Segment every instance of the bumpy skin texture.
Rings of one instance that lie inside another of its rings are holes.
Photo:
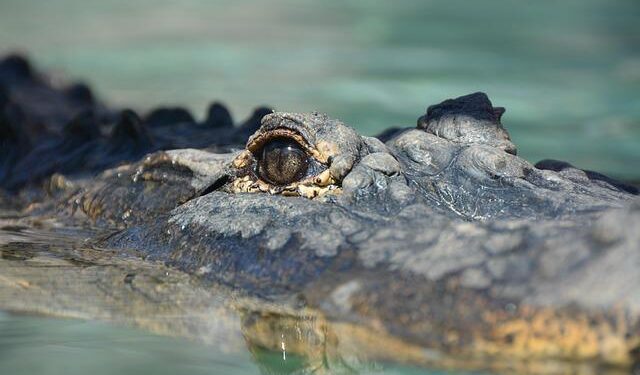
[[[93,183],[108,184],[98,198],[103,206],[124,211],[122,195],[110,193],[115,183],[149,202],[161,202],[165,214],[152,216],[107,239],[105,246],[138,249],[150,258],[270,298],[292,295],[336,319],[362,323],[377,327],[419,345],[470,358],[499,355],[515,358],[550,358],[592,360],[628,365],[638,359],[640,300],[640,275],[634,271],[640,261],[637,250],[640,239],[635,230],[640,224],[640,204],[626,187],[566,166],[559,171],[540,169],[517,157],[485,94],[477,93],[430,108],[442,115],[436,127],[424,126],[422,118],[417,129],[406,129],[385,143],[358,135],[344,124],[320,114],[274,113],[264,118],[262,127],[248,142],[250,148],[238,154],[214,157],[222,161],[205,173],[187,167],[190,161],[203,157],[193,150],[163,155],[172,161],[161,165],[190,169],[194,177],[181,175],[187,185],[204,186],[203,175],[208,177],[209,188],[194,189],[188,202],[174,201],[175,209],[168,210],[164,183],[157,186],[123,175],[114,182],[111,171]],[[312,199],[302,196],[284,196],[277,191],[255,189],[250,193],[237,192],[235,180],[245,177],[247,163],[235,162],[250,150],[253,140],[285,126],[305,138],[314,156],[324,162],[337,188]],[[472,136],[464,136],[475,120],[467,114],[478,116],[478,128]],[[452,112],[465,107],[465,121]],[[453,139],[441,138],[440,133],[461,135]],[[106,216],[87,211],[98,220]]]
[[[432,361],[455,355],[471,365],[493,358],[511,361],[546,359],[594,362],[628,366],[638,361],[640,342],[640,274],[636,271],[640,261],[640,205],[634,188],[562,163],[546,161],[536,167],[515,155],[515,147],[499,120],[505,109],[494,108],[484,93],[476,93],[431,106],[415,128],[385,133],[386,142],[359,135],[345,124],[321,114],[274,113],[263,117],[261,128],[249,139],[246,149],[223,154],[191,149],[155,152],[136,163],[109,170],[90,180],[76,179],[77,186],[62,200],[73,216],[123,229],[98,242],[103,247],[138,250],[142,256],[268,299],[287,300],[318,309],[333,320],[356,323],[440,353]],[[316,175],[293,187],[269,186],[254,170],[262,140],[274,135],[294,138],[319,165]]]

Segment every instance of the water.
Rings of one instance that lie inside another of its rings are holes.
[[[187,375],[212,374],[238,375],[261,374],[304,374],[312,372],[305,365],[305,359],[292,354],[268,351],[225,352],[216,347],[176,338],[156,335],[143,331],[90,321],[14,315],[0,312],[0,374],[23,375],[45,374],[50,375],[76,375],[149,374],[158,375],[183,374]],[[353,367],[340,373],[352,374],[407,375],[427,374],[432,375],[464,375],[473,373],[429,371],[415,367],[375,363],[362,363],[358,369]]]
[[[391,125],[412,125],[430,103],[480,90],[488,93],[496,105],[508,107],[504,121],[522,156],[533,162],[546,158],[559,159],[628,180],[640,181],[640,44],[640,2],[633,0],[582,0],[519,2],[488,0],[483,2],[403,0],[390,2],[350,0],[309,1],[283,0],[264,2],[253,0],[214,1],[126,0],[92,1],[80,0],[0,0],[0,51],[18,49],[30,53],[43,67],[88,80],[105,100],[115,105],[143,109],[160,104],[173,103],[186,105],[200,115],[213,99],[225,100],[237,117],[246,117],[252,108],[265,103],[281,110],[301,111],[320,110],[340,118],[364,132],[371,135]]]
[[[39,317],[13,315],[0,312],[0,374],[23,375],[45,374],[50,375],[104,375],[121,374],[186,375],[223,374],[228,375],[301,374],[308,373],[303,359],[291,354],[284,357],[281,352],[241,353],[224,352],[215,347],[170,337],[156,335],[130,328],[124,328],[97,322],[68,319],[55,319]],[[422,374],[437,375],[463,375],[472,373],[429,371],[414,367],[389,364],[361,364],[362,369],[352,369],[347,374],[412,375]]]
[[[282,354],[265,352],[252,357],[247,353],[242,354],[221,352],[216,348],[178,339],[154,335],[140,331],[111,326],[106,324],[68,319],[64,320],[11,315],[0,312],[0,374],[23,375],[45,374],[50,375],[111,375],[115,374],[192,375],[218,374],[233,375],[305,373],[300,371],[300,359],[290,355],[287,360],[282,360]],[[378,365],[358,373],[365,374],[414,375],[428,373],[421,369],[391,365]],[[444,375],[444,372],[430,371],[430,375]],[[451,371],[450,375],[463,374]]]
[[[0,373],[10,375],[32,375],[36,374],[61,375],[91,374],[96,375],[127,374],[227,374],[231,375],[250,374],[260,374],[259,369],[250,359],[248,355],[222,353],[213,348],[195,344],[191,342],[159,336],[131,329],[127,329],[89,321],[52,319],[0,314]]]
[[[339,374],[445,374],[396,363],[420,363],[428,353],[398,344],[397,339],[344,324],[334,324],[310,310],[297,311],[242,295],[226,287],[202,281],[172,269],[122,254],[114,258],[106,249],[99,250],[88,247],[83,240],[91,229],[64,227],[53,221],[43,221],[30,228],[19,224],[7,225],[12,219],[0,219],[0,308],[13,313],[0,313],[0,374],[50,375],[75,374],[294,374],[324,373]]]
[[[480,2],[403,0],[395,1],[329,0],[321,2],[294,0],[259,1],[255,0],[214,1],[126,0],[0,0],[0,52],[20,50],[30,54],[40,66],[57,74],[83,79],[96,88],[99,96],[112,105],[146,109],[161,104],[181,104],[201,115],[213,99],[223,100],[239,119],[248,115],[253,107],[266,104],[281,110],[300,111],[320,110],[342,119],[364,133],[374,134],[389,126],[412,126],[428,105],[447,98],[485,90],[496,105],[508,107],[503,120],[522,156],[533,162],[545,158],[565,159],[580,167],[598,170],[626,180],[640,181],[640,2],[633,0],[581,0],[518,2],[487,0]],[[218,374],[287,373],[299,359],[291,355],[285,364],[279,352],[224,351],[217,345],[152,334],[146,330],[89,321],[0,314],[0,374]],[[364,366],[360,373],[417,374],[424,370],[371,363]]]

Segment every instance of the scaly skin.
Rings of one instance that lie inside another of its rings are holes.
[[[407,361],[444,367],[491,368],[505,371],[562,372],[568,363],[628,368],[638,361],[640,342],[640,274],[636,271],[640,261],[640,202],[635,189],[596,173],[582,171],[560,162],[546,161],[535,166],[516,156],[516,149],[499,120],[505,109],[493,107],[485,94],[476,93],[431,106],[415,128],[386,133],[386,141],[361,136],[345,124],[321,114],[272,113],[262,118],[261,127],[249,139],[245,148],[226,153],[189,149],[155,152],[134,163],[110,169],[92,179],[73,172],[48,180],[49,192],[54,196],[27,208],[32,215],[50,215],[54,201],[60,221],[90,222],[99,227],[119,229],[93,240],[101,248],[134,250],[149,262],[158,261],[216,285],[221,283],[261,301],[293,301],[332,323],[323,333],[321,342],[383,336],[394,349],[373,345],[366,350],[385,360],[384,352],[405,353]],[[312,173],[281,187],[268,183],[257,168],[263,145],[276,138],[295,141],[315,165]],[[242,325],[257,346],[279,349],[272,338],[288,318],[256,309]],[[317,352],[310,344],[296,350],[306,354]],[[222,134],[237,134],[233,127]],[[99,171],[99,162],[89,167]],[[104,148],[96,147],[100,158]]]

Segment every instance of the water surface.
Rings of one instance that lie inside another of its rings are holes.
[[[258,356],[247,353],[230,353],[221,351],[217,348],[179,339],[155,335],[134,329],[118,327],[96,322],[68,319],[58,319],[13,315],[0,312],[0,374],[23,375],[83,375],[144,374],[161,375],[201,375],[222,374],[226,375],[299,374],[311,373],[299,365],[303,362],[294,355],[277,352],[263,352]],[[365,364],[359,369],[345,370],[345,374],[415,375],[419,374],[438,375],[463,375],[472,373],[428,371],[422,369],[386,364]]]
[[[22,225],[4,225],[0,218],[0,374],[50,375],[65,374],[301,374],[317,373],[346,374],[440,374],[436,372],[390,362],[416,363],[429,353],[406,352],[392,339],[382,334],[358,331],[360,339],[352,337],[354,331],[344,325],[335,325],[310,310],[297,311],[243,295],[218,284],[203,281],[158,263],[146,262],[122,252],[115,256],[106,249],[93,249],[83,241],[90,229],[65,227],[46,220],[30,228]]]

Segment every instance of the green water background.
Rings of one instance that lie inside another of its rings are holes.
[[[523,157],[533,162],[546,158],[564,159],[580,167],[597,170],[628,180],[640,181],[640,2],[634,0],[444,1],[284,0],[268,1],[247,0],[219,1],[197,0],[175,1],[165,0],[0,0],[0,51],[21,50],[34,57],[43,68],[88,81],[109,104],[144,110],[159,104],[179,104],[189,107],[201,118],[208,103],[215,99],[224,101],[238,118],[246,117],[254,106],[266,104],[279,110],[296,111],[320,110],[342,119],[366,134],[374,134],[389,126],[412,126],[428,105],[476,91],[486,91],[496,105],[508,108],[503,120]]]
[[[21,51],[33,57],[39,66],[59,76],[83,79],[94,87],[101,98],[111,105],[145,110],[157,105],[176,104],[187,106],[200,118],[211,100],[223,100],[238,118],[247,117],[253,107],[264,104],[286,111],[319,110],[340,118],[366,134],[374,134],[390,126],[412,126],[430,103],[476,91],[487,92],[495,104],[508,108],[503,120],[522,156],[533,162],[545,158],[565,159],[580,167],[598,170],[626,180],[640,181],[640,4],[637,0],[439,1],[290,0],[264,1],[250,0],[220,1],[191,0],[0,0],[0,52]],[[0,374],[257,374],[260,369],[248,353],[231,355],[203,345],[94,322],[48,319],[0,314]],[[418,369],[387,367],[384,374],[418,374]]]
[[[7,375],[141,375],[145,374],[162,375],[248,375],[307,374],[304,369],[296,367],[301,361],[289,353],[285,362],[280,352],[265,352],[258,358],[247,353],[227,353],[217,348],[183,340],[155,335],[133,329],[115,327],[107,324],[87,321],[10,315],[0,311],[0,374]],[[363,364],[363,369],[354,369],[346,374],[377,375],[479,375],[482,373],[428,371],[413,367],[390,364]]]

